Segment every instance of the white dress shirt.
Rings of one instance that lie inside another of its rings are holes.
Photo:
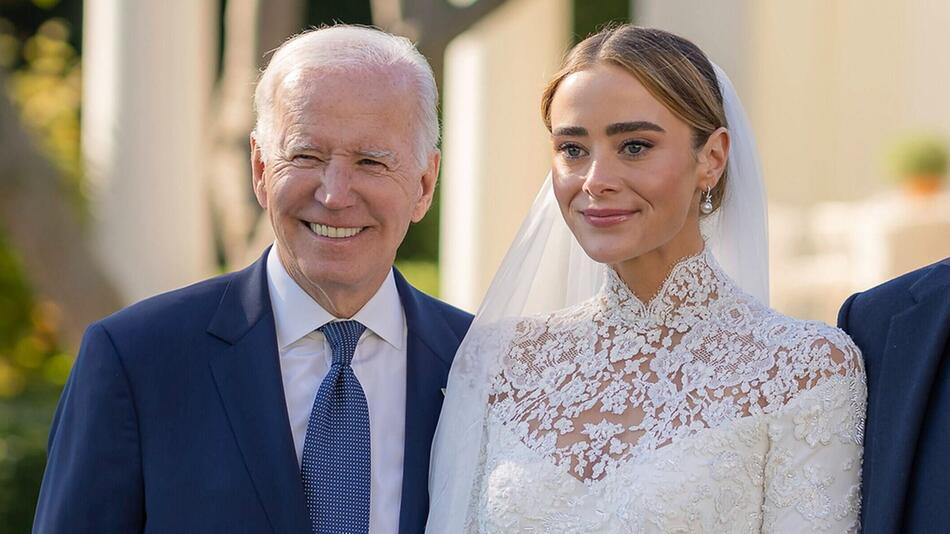
[[[362,387],[368,404],[370,427],[371,465],[370,534],[390,534],[398,531],[403,477],[407,359],[406,354],[407,332],[404,311],[396,288],[394,276],[392,270],[377,292],[353,318],[367,328],[357,344],[351,366]],[[327,323],[338,319],[315,302],[290,276],[281,262],[275,245],[270,251],[267,260],[267,278],[276,329],[281,372],[290,423],[299,466],[306,435],[309,418],[317,391],[329,370],[332,360],[331,349],[323,334],[316,329]]]

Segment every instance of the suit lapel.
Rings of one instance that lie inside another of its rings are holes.
[[[868,434],[865,443],[865,460],[868,464],[866,487],[871,489],[867,496],[866,528],[870,532],[898,532],[908,483],[913,467],[913,462],[923,417],[936,373],[945,353],[950,332],[950,298],[938,289],[950,283],[950,265],[940,264],[909,288],[917,304],[892,317],[888,332],[878,380],[870,394],[879,399],[888,398],[888,403],[873,403],[873,413],[868,413],[869,428],[878,429],[872,434]],[[899,393],[895,395],[886,395],[885,390]]]
[[[428,513],[428,473],[432,438],[439,418],[443,397],[441,389],[445,387],[448,371],[459,341],[441,314],[435,309],[396,271],[395,276],[398,291],[405,311],[407,324],[407,374],[404,469],[399,527],[400,534],[415,534],[423,531]]]
[[[236,274],[223,295],[218,309],[208,328],[208,332],[231,345],[211,358],[210,363],[217,388],[249,474],[274,532],[309,532],[310,528],[287,412],[280,371],[274,322],[267,288],[265,251],[264,257],[247,269]]]

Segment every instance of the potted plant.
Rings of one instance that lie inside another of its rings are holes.
[[[894,173],[906,191],[915,196],[930,195],[938,191],[945,177],[948,164],[948,153],[944,142],[937,136],[929,134],[921,134],[907,138],[896,145],[892,155],[892,165]]]

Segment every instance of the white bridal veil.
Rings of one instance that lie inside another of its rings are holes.
[[[598,292],[603,282],[605,267],[591,260],[580,247],[563,220],[555,199],[550,176],[545,181],[515,239],[495,276],[468,335],[463,340],[449,376],[442,414],[434,439],[430,475],[430,514],[426,532],[441,534],[462,533],[478,499],[476,486],[480,470],[490,381],[497,371],[502,350],[486,350],[485,339],[490,339],[519,317],[549,313],[590,299]],[[750,127],[734,87],[724,72],[714,65],[722,94],[731,144],[728,166],[729,180],[720,209],[702,220],[702,233],[723,269],[742,289],[768,304],[768,265],[766,201],[757,151]]]

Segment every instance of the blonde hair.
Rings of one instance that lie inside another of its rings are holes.
[[[544,90],[541,102],[541,110],[544,124],[551,131],[550,113],[552,100],[561,82],[568,76],[603,63],[610,63],[626,69],[659,101],[692,129],[694,149],[699,149],[714,131],[727,125],[721,92],[713,66],[704,53],[692,42],[665,31],[626,24],[606,28],[580,42],[567,55],[560,70],[554,75]],[[727,178],[725,170],[717,185],[712,191],[714,208],[718,208],[724,195]]]

